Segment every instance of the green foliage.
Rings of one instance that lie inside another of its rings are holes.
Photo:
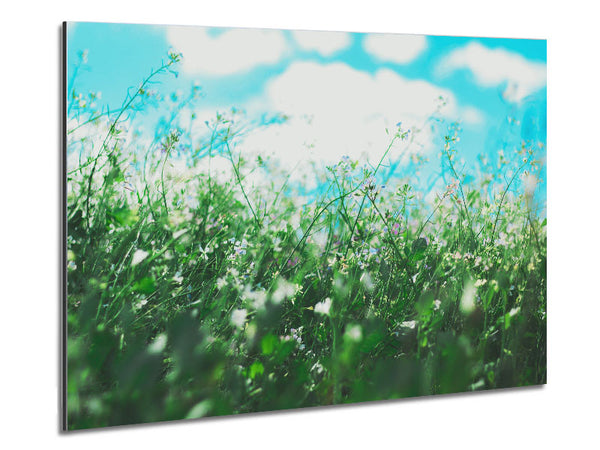
[[[170,69],[179,57],[171,54],[168,62],[150,76],[114,116],[89,111],[90,117],[69,130],[69,155],[75,155],[68,168],[68,425],[73,429],[436,394],[546,383],[546,220],[533,211],[531,194],[519,184],[520,175],[541,173],[534,146],[526,144],[515,150],[513,163],[503,155],[498,166],[487,165],[481,178],[467,184],[455,167],[458,127],[451,126],[442,151],[452,178],[434,202],[427,203],[407,178],[384,190],[376,177],[392,143],[378,164],[367,169],[346,158],[323,174],[325,188],[307,205],[296,201],[303,193],[267,158],[257,158],[255,166],[236,155],[238,111],[217,114],[205,139],[182,150],[183,143],[194,141],[188,132],[176,128],[173,121],[183,105],[194,105],[196,91],[168,114],[150,148],[120,127],[124,111],[133,114],[148,100],[150,79]],[[232,164],[231,177],[224,180],[202,163],[220,153]],[[251,187],[245,178],[255,170],[268,170],[272,186]],[[391,141],[406,139],[408,132],[399,128]],[[90,145],[91,136],[101,134],[100,145]]]

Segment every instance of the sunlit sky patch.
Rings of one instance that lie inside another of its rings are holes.
[[[304,158],[330,163],[345,155],[376,158],[384,150],[389,138],[385,131],[399,123],[418,132],[410,151],[432,156],[441,136],[430,129],[430,117],[440,107],[437,117],[446,122],[461,121],[461,154],[468,166],[478,154],[493,154],[504,145],[518,145],[521,140],[546,143],[546,42],[542,40],[501,39],[328,32],[237,29],[143,25],[76,23],[68,26],[68,77],[78,92],[102,92],[101,107],[113,109],[120,107],[129,88],[134,88],[174,50],[183,54],[178,77],[163,75],[157,88],[166,96],[173,91],[189,92],[194,81],[201,86],[204,96],[196,112],[201,118],[235,107],[246,111],[251,118],[280,113],[290,117],[287,122],[263,128],[248,136],[245,144],[248,151],[265,152],[291,163]],[[88,61],[73,78],[79,53],[85,49]],[[441,106],[439,96],[443,97],[446,106]]]

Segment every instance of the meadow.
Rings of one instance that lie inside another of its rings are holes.
[[[390,144],[367,163],[341,154],[338,163],[314,169],[320,185],[309,192],[274,159],[244,156],[244,136],[253,125],[238,109],[216,112],[198,146],[189,131],[176,125],[180,112],[202,101],[201,89],[194,85],[187,96],[161,94],[157,80],[176,70],[181,56],[174,53],[127,94],[120,109],[112,111],[94,109],[95,94],[67,91],[67,398],[68,430],[483,390],[546,383],[546,219],[539,205],[539,183],[544,177],[544,144],[525,141],[498,151],[494,158],[480,157],[477,166],[461,164],[460,123],[444,123],[436,155],[443,170],[443,187],[426,193],[415,175],[423,161],[413,160],[411,169],[391,176],[389,161],[398,161],[393,145],[411,139],[413,131],[399,126],[386,130]],[[161,116],[151,138],[128,125],[148,110]],[[210,164],[218,158],[230,164],[225,176]]]

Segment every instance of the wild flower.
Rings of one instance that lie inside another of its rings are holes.
[[[301,219],[301,215],[300,211],[296,211],[290,218],[289,223],[294,231],[300,229]]]
[[[286,336],[286,338],[295,340],[298,345],[298,349],[301,351],[305,350],[306,347],[302,340],[301,334],[303,329],[303,326],[301,326],[297,329],[293,328],[290,329],[291,335],[292,336]]]
[[[292,267],[296,266],[300,260],[298,256],[296,256],[292,261],[291,259],[287,261],[287,267],[291,268]]]
[[[364,192],[371,192],[375,190],[377,186],[376,185],[376,181],[374,176],[372,175],[368,175],[364,180],[362,183],[362,188]]]
[[[180,284],[183,282],[183,278],[180,271],[177,271],[173,277],[172,280],[179,284]]]
[[[244,325],[246,320],[247,314],[247,310],[245,309],[237,309],[232,312],[230,322],[231,320],[231,324],[238,328],[242,329]]]
[[[525,173],[522,178],[523,182],[524,189],[524,193],[528,196],[532,196],[536,189],[538,185],[539,181],[537,177],[533,174],[529,173]]]
[[[328,296],[327,298],[321,302],[317,303],[314,307],[314,312],[318,314],[327,315],[327,316],[330,314],[330,310],[332,302],[332,301]]]
[[[146,259],[149,254],[149,253],[143,250],[139,249],[135,251],[133,256],[132,259],[131,265],[134,266],[140,263],[145,259]]]
[[[162,333],[158,335],[157,335],[147,349],[149,353],[154,354],[160,354],[165,349],[167,342],[167,338],[166,334]]]
[[[362,340],[362,328],[360,325],[356,324],[351,324],[346,327],[345,335],[349,340],[357,342]]]
[[[300,285],[293,284],[282,278],[280,278],[277,283],[277,288],[273,293],[271,297],[272,301],[276,303],[280,303],[285,299],[292,298],[300,289]]]
[[[315,372],[316,374],[320,374],[324,372],[324,368],[322,364],[320,362],[316,362],[311,368],[310,370],[311,372]]]
[[[265,304],[267,299],[267,293],[263,290],[253,290],[250,286],[246,286],[241,296],[244,300],[250,300],[254,309],[258,310],[263,308]]]
[[[227,284],[227,281],[223,278],[221,277],[217,279],[216,284],[217,288],[220,290],[224,288]]]
[[[208,260],[208,255],[213,252],[212,251],[211,247],[208,245],[206,245],[203,249],[202,245],[199,245],[199,251],[201,256],[205,261]]]
[[[234,251],[236,255],[245,255],[248,244],[247,240],[245,238],[240,242],[241,241],[236,241],[234,245]]]
[[[415,329],[417,323],[415,320],[411,320],[409,321],[405,321],[400,324],[400,328],[411,330]]]
[[[509,243],[508,236],[506,233],[502,232],[500,232],[498,237],[495,242],[497,246],[498,245],[503,246],[507,246]]]
[[[140,309],[148,303],[148,300],[146,299],[141,299],[136,305],[138,309]]]

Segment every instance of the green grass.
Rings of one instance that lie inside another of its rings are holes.
[[[153,100],[148,85],[178,62],[175,54],[128,97],[118,113],[102,115],[80,102],[68,111],[79,119],[68,130],[68,365],[68,429],[74,429],[397,398],[546,383],[546,221],[535,211],[533,195],[522,179],[543,174],[537,145],[528,142],[481,166],[469,181],[457,165],[459,126],[451,125],[439,152],[451,181],[429,202],[411,177],[393,179],[382,188],[380,173],[394,142],[408,138],[407,129],[390,130],[390,146],[371,167],[346,158],[319,174],[325,187],[307,204],[299,204],[300,187],[271,160],[246,161],[239,156],[243,145],[237,112],[216,115],[202,146],[191,148],[189,132],[173,126],[180,110],[198,101],[197,91],[173,104],[152,143],[123,128],[123,120],[146,108],[165,107],[166,101]],[[230,159],[232,177],[225,180],[203,164],[218,153]],[[259,170],[271,176],[263,188],[249,183],[249,175]],[[81,97],[71,92],[70,103]],[[186,166],[170,167],[183,159]]]

